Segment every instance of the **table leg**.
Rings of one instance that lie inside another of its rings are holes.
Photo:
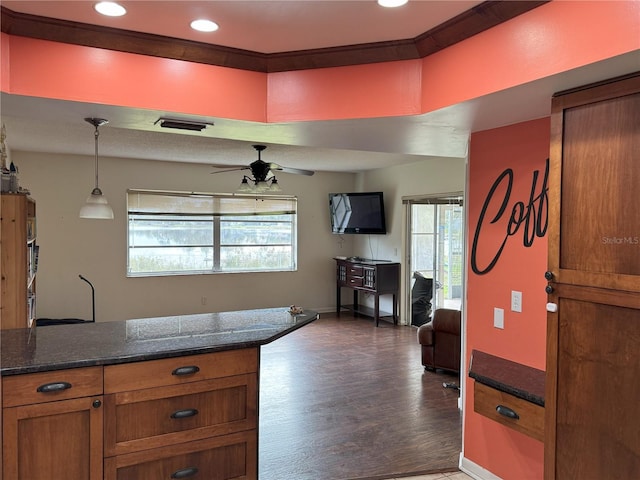
[[[397,296],[394,292],[393,297],[393,319],[394,325],[397,325],[398,324],[398,320],[397,311],[398,310],[397,305]]]
[[[354,289],[353,292],[353,308],[354,316],[358,316],[359,302],[358,290]]]

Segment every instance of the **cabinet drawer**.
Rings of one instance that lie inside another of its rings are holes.
[[[474,411],[502,424],[540,441],[544,441],[544,407],[495,389],[476,381],[474,384]],[[498,413],[498,406],[509,409],[517,414],[519,418],[511,418],[502,414]]]
[[[81,368],[2,377],[2,401],[3,407],[7,407],[63,400],[88,396],[101,395],[103,387],[102,375],[102,367]]]
[[[104,383],[105,393],[114,393],[162,386],[177,385],[204,380],[257,372],[258,368],[258,348],[248,349],[232,350],[207,354],[186,356],[118,365],[106,366],[104,370]]]
[[[348,276],[360,276],[360,278],[363,274],[363,267],[360,265],[347,265],[346,269],[347,275]]]
[[[230,479],[243,480],[257,480],[257,434],[255,430],[222,437],[218,437],[130,454],[105,459],[105,480],[151,480],[181,478],[199,480],[211,479],[224,480]]]
[[[348,276],[346,282],[347,286],[354,287],[362,287],[364,283],[363,281],[363,277],[360,277]]]
[[[105,452],[107,456],[116,455],[188,441],[253,429],[257,426],[257,374],[247,374],[179,385],[105,395],[105,416],[109,421],[106,426],[105,439]]]

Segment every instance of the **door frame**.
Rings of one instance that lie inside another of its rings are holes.
[[[464,192],[452,192],[401,197],[404,208],[405,223],[404,242],[404,279],[403,304],[403,312],[404,324],[411,325],[411,290],[413,269],[412,266],[412,205],[418,204],[433,205],[443,205],[459,203],[463,207],[462,224],[462,237],[461,282],[462,286],[461,297],[461,303],[460,310],[464,311],[466,284],[466,266],[467,250],[466,252],[467,226],[466,222],[467,216],[467,210],[464,206],[465,202],[465,197]],[[434,284],[433,295],[435,299],[436,292],[436,288]],[[437,231],[433,234],[437,238]]]

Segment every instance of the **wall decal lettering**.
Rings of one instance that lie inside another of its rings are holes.
[[[494,182],[483,204],[475,231],[473,240],[470,260],[473,272],[479,275],[485,274],[492,270],[498,261],[509,238],[517,234],[522,226],[523,232],[523,247],[532,247],[536,237],[542,237],[546,234],[548,223],[548,189],[549,159],[547,159],[542,183],[538,187],[539,170],[533,171],[530,193],[528,203],[521,201],[516,201],[511,208],[504,237],[496,241],[495,252],[489,264],[483,267],[478,265],[477,251],[486,217],[491,217],[492,212],[488,212],[496,191],[506,181],[506,191],[499,207],[489,222],[493,224],[501,220],[508,220],[504,216],[510,203],[514,176],[513,170],[509,168],[505,169]]]

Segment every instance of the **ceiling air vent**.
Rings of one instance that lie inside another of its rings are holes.
[[[213,126],[214,124],[211,122],[194,121],[190,120],[170,118],[161,117],[153,124],[156,125],[159,123],[161,127],[193,131],[201,131],[209,125]]]

